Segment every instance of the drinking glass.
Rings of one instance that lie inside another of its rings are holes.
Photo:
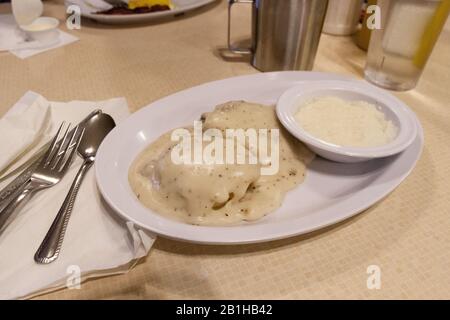
[[[436,41],[444,25],[450,10],[450,0],[378,0],[377,4],[381,21],[381,28],[372,30],[365,70],[365,78],[376,85],[393,90],[408,90],[414,88],[418,81]]]

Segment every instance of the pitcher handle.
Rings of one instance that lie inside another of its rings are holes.
[[[234,47],[231,42],[231,9],[234,4],[238,3],[242,3],[253,4],[255,0],[229,0],[228,11],[228,39],[227,37],[228,43],[228,48],[230,52],[238,54],[252,54],[252,50],[249,48],[244,48]]]

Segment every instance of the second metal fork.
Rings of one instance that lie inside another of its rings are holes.
[[[19,206],[21,206],[36,192],[53,186],[59,182],[67,171],[76,152],[78,145],[81,140],[84,130],[80,131],[78,126],[69,133],[70,123],[67,127],[60,143],[58,143],[64,124],[63,122],[42,159],[29,180],[23,187],[16,191],[10,202],[0,212],[0,233],[4,230],[13,212],[17,210]]]

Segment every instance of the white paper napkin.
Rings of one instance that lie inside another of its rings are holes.
[[[12,14],[0,14],[0,51],[9,51],[13,54],[22,59],[30,57],[40,53],[64,46],[78,40],[78,38],[65,32],[58,30],[59,34],[59,40],[51,44],[43,44],[36,41],[27,41],[24,33],[18,27]]]
[[[136,227],[130,222],[124,221],[105,204],[97,190],[93,167],[88,173],[80,189],[68,227],[60,256],[56,261],[48,265],[37,265],[33,259],[34,254],[51,224],[68,191],[74,177],[82,161],[78,156],[63,180],[55,186],[36,194],[26,205],[8,227],[0,236],[0,299],[9,299],[26,297],[58,288],[77,285],[80,279],[126,272],[137,259],[146,255],[154,242],[155,237],[150,233]],[[14,134],[8,134],[8,145],[18,144],[13,150],[6,149],[3,144],[5,140],[0,140],[2,153],[3,165],[9,162],[20,149],[32,148],[29,144],[35,143],[37,148],[53,135],[63,120],[76,124],[92,111],[98,108],[111,115],[117,123],[129,115],[125,98],[118,98],[100,102],[71,101],[67,103],[57,102],[50,102],[36,93],[28,92],[20,100],[0,122],[0,135],[6,127],[16,127]],[[31,132],[39,133],[43,138],[31,139]],[[47,119],[36,115],[37,110],[46,114]],[[9,181],[2,181],[0,188],[5,186]]]
[[[37,97],[37,98],[30,107],[25,110],[14,112],[8,114],[0,120],[0,145],[3,150],[8,150],[8,152],[0,152],[0,172],[11,165],[12,165],[23,152],[28,150],[41,139],[44,134],[45,134],[51,120],[51,116],[50,109],[42,97]],[[10,138],[14,136],[14,140]]]

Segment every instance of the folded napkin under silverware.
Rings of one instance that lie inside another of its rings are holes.
[[[32,172],[30,178],[25,181],[20,187],[16,189],[11,199],[7,204],[0,212],[0,233],[5,229],[12,214],[15,211],[22,205],[36,192],[53,186],[61,180],[69,168],[76,151],[76,149],[80,142],[85,129],[80,130],[78,126],[69,132],[70,124],[67,127],[60,141],[60,136],[65,123],[63,123],[52,140],[49,146],[39,162]]]
[[[155,236],[119,216],[104,201],[97,187],[94,170],[89,170],[83,180],[83,184],[78,193],[64,239],[63,247],[57,260],[45,266],[36,263],[33,257],[61,206],[82,162],[81,158],[76,156],[64,178],[57,185],[42,192],[36,193],[0,235],[0,299],[13,299],[35,296],[45,292],[67,287],[72,281],[74,267],[82,282],[90,278],[124,273],[134,266],[137,260],[146,255],[152,246]],[[89,114],[97,109],[112,116],[116,123],[121,123],[130,115],[125,98],[114,98],[102,101],[82,101],[76,100],[64,102],[50,101],[35,92],[26,92],[0,120],[0,144],[2,148],[0,154],[0,190],[14,179],[21,170],[16,170],[49,140],[55,135],[59,125],[64,121],[78,124]]]

